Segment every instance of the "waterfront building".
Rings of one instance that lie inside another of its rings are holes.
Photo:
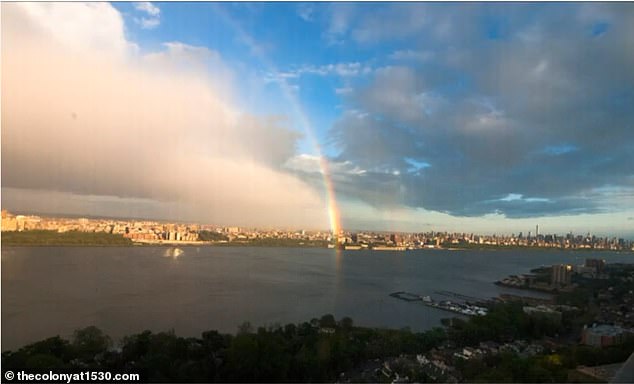
[[[1,229],[1,231],[15,231],[18,229],[18,225],[17,220],[15,216],[7,212],[7,210],[2,210]]]
[[[553,265],[551,275],[551,285],[556,286],[565,286],[570,285],[571,281],[572,273],[572,266],[567,264],[560,264],[558,265]]]

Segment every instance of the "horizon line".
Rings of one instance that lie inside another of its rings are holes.
[[[243,229],[268,230],[303,230],[333,233],[331,229],[316,228],[310,229],[289,226],[267,227],[247,225],[219,224],[213,224],[194,221],[160,218],[111,216],[105,215],[83,214],[63,213],[57,212],[51,213],[32,211],[12,211],[3,207],[2,210],[13,215],[33,216],[37,216],[45,218],[76,219],[84,218],[91,219],[104,219],[128,221],[152,221],[160,223],[171,223],[190,224],[204,226],[212,226],[217,228],[236,227]],[[511,231],[508,235],[503,232],[478,233],[473,231],[457,230],[436,230],[406,231],[392,231],[388,230],[352,228],[348,229],[340,227],[339,232],[362,232],[383,233],[406,234],[447,233],[445,234],[469,234],[481,236],[510,236],[517,237],[517,233]],[[558,236],[572,234],[575,236],[595,235],[591,230],[584,233],[564,232],[541,233],[537,236],[556,235]],[[634,241],[634,234],[618,236],[613,233],[607,235],[600,235],[598,237],[623,239],[630,241]],[[524,233],[524,230],[518,233]],[[535,237],[534,234],[530,237]]]

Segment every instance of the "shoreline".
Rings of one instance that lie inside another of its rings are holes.
[[[0,241],[0,246],[9,248],[48,247],[145,247],[252,247],[275,248],[311,248],[330,249],[335,250],[335,248],[326,247],[319,245],[302,245],[294,244],[290,245],[276,244],[240,243],[214,243],[204,242],[196,243],[192,242],[184,243],[147,243],[133,242],[130,244],[85,243],[87,244],[69,243],[39,243],[5,244]],[[498,248],[494,247],[482,248],[426,248],[404,249],[395,247],[394,249],[374,249],[368,248],[358,249],[338,249],[339,252],[344,251],[353,252],[360,251],[383,252],[402,252],[407,253],[413,251],[435,252],[440,251],[515,251],[521,252],[528,251],[552,251],[585,253],[590,252],[608,252],[622,254],[627,254],[634,253],[634,251],[626,250],[592,249],[570,249],[529,247],[523,248]]]

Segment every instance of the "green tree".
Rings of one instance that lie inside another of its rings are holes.
[[[323,315],[319,321],[319,326],[323,328],[336,328],[337,323],[333,315],[331,314],[325,314],[327,315]]]
[[[95,357],[106,352],[112,343],[110,337],[104,334],[101,330],[94,326],[90,326],[74,332],[72,346],[75,350],[75,352],[79,358],[85,361],[90,362],[94,361]]]
[[[339,325],[343,330],[347,331],[350,331],[353,327],[353,320],[349,317],[344,317],[339,321]]]

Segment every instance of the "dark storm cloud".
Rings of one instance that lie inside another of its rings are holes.
[[[397,5],[426,13],[426,17],[408,33],[402,27],[391,37],[388,29],[380,32],[380,39],[413,39],[420,52],[427,54],[428,59],[418,64],[397,61],[376,71],[372,81],[356,88],[346,100],[349,111],[333,126],[332,133],[340,153],[333,161],[351,163],[367,172],[344,176],[335,184],[341,194],[361,199],[375,206],[401,204],[463,216],[477,216],[489,213],[500,213],[510,217],[520,217],[605,212],[631,207],[634,200],[634,14],[633,4],[557,4],[522,5],[419,7],[415,4]],[[350,36],[369,36],[368,27],[377,20],[370,17],[357,23],[363,31],[351,29]],[[409,160],[430,165],[414,168]]]

